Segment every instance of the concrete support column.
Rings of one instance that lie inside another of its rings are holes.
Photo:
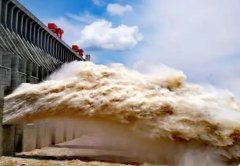
[[[53,145],[54,140],[53,142],[53,136],[54,130],[53,123],[51,121],[47,120],[46,123],[45,122],[47,132],[46,143],[47,146]]]
[[[40,67],[38,66],[37,65],[35,69],[36,71],[36,76],[38,79],[39,82],[39,72],[38,72]]]
[[[45,146],[45,142],[46,132],[45,125],[44,124],[40,122],[41,123],[37,123],[37,148],[39,149]]]
[[[8,53],[1,53],[2,61],[2,66],[9,68],[11,68],[11,61],[12,55]]]
[[[2,143],[3,139],[2,124],[3,111],[4,105],[4,86],[2,85],[0,85],[0,157],[2,155],[3,147],[2,148],[3,143],[2,145],[3,141]]]
[[[23,125],[15,125],[15,134],[14,151],[17,152],[22,152],[23,144]]]
[[[43,79],[42,73],[42,69],[41,65],[38,69],[38,77],[40,83]]]
[[[19,65],[19,57],[17,56],[12,56],[12,60],[11,67],[12,71],[11,78],[12,82],[11,80],[11,87],[15,89],[19,84],[19,77],[18,73]]]
[[[2,66],[3,65],[2,61],[3,57],[2,52],[0,52],[0,65]]]
[[[0,51],[0,85],[4,85],[6,89],[6,86],[9,87],[11,83],[11,55],[5,52],[5,53]]]
[[[23,141],[22,139],[23,144],[22,151],[24,152],[33,150],[37,148],[37,133],[36,124],[26,124],[25,126],[24,124],[23,131]]]
[[[43,80],[47,78],[48,76],[48,69],[42,68],[42,74],[43,78],[42,76]]]
[[[65,138],[65,133],[64,122],[58,121],[56,121],[54,125],[54,129],[53,133],[54,131],[53,135],[54,133],[53,138],[53,143],[56,144],[64,142]]]
[[[48,69],[42,68],[41,72],[42,78],[42,80],[46,79],[47,75],[47,70]]]
[[[47,70],[47,77],[49,77],[51,73],[51,71]]]
[[[12,57],[11,68],[12,72],[11,77],[11,86],[12,90],[13,90],[18,87],[21,83],[26,82],[26,64],[27,66],[26,60],[22,59],[17,55],[13,55]]]
[[[39,65],[38,67],[35,63],[33,66],[33,74],[32,75],[37,78],[38,78],[38,74],[40,73],[38,73],[39,67]]]
[[[7,156],[13,156],[15,153],[15,126],[13,125],[3,125],[3,130],[2,134],[3,132],[2,148],[2,155]]]
[[[69,120],[67,120],[65,124],[66,128],[65,126],[65,132],[66,136],[64,137],[66,137],[66,141],[68,141],[74,139],[74,123]]]
[[[33,63],[32,66],[32,70],[31,83],[38,83],[39,82],[38,71],[38,66],[37,65]]]
[[[18,71],[22,73],[26,73],[27,67],[27,61],[25,59],[21,59],[20,57],[19,62],[19,66]]]
[[[53,140],[52,136],[53,136],[52,130],[52,126],[50,125],[48,121],[43,121],[38,123],[37,124],[37,148],[41,148],[46,147],[52,144]]]
[[[31,83],[32,72],[33,68],[33,64],[30,62],[28,62],[27,65],[27,83]]]

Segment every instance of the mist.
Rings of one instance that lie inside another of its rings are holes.
[[[11,94],[5,98],[4,116],[3,120],[5,124],[24,123],[34,122],[45,119],[68,118],[74,119],[80,122],[84,119],[88,125],[85,126],[79,125],[79,130],[94,128],[105,131],[102,135],[93,131],[99,138],[107,138],[119,134],[119,138],[124,138],[115,142],[105,139],[107,143],[117,146],[118,148],[125,147],[125,153],[131,157],[136,157],[136,161],[162,164],[166,164],[184,166],[198,165],[202,166],[207,165],[237,165],[240,154],[239,148],[240,108],[240,102],[232,93],[212,87],[204,87],[200,85],[187,83],[185,74],[178,70],[163,66],[159,69],[157,73],[145,74],[127,68],[121,64],[101,65],[97,65],[91,62],[73,62],[64,65],[60,70],[54,73],[44,82],[37,84],[23,84]],[[107,123],[112,125],[101,125]]]
[[[144,35],[144,41],[135,49],[131,52],[130,56],[127,54],[126,62],[129,66],[142,71],[147,68],[151,68],[160,64],[165,64],[184,71],[188,76],[188,80],[196,83],[213,84],[218,87],[224,89],[232,90],[238,97],[240,93],[238,86],[239,82],[239,74],[240,34],[240,23],[239,19],[240,15],[240,2],[237,0],[227,1],[229,0],[204,0],[200,1],[194,0],[181,0],[183,1],[173,0],[168,1],[160,0],[152,0],[150,1],[141,1],[136,9],[136,13],[132,17],[125,18],[124,21],[129,21],[129,23],[135,23],[139,26],[141,31]]]

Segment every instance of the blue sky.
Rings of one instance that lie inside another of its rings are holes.
[[[67,13],[72,13],[79,14],[79,13],[87,11],[95,14],[96,15],[103,15],[105,12],[104,8],[100,7],[99,6],[94,4],[92,0],[71,0],[70,2],[67,0],[60,0],[62,1],[56,0],[43,0],[39,1],[27,0],[21,0],[20,2],[26,6],[29,9],[36,15],[41,18],[56,17],[61,16]]]
[[[132,22],[124,20],[124,18],[117,14],[112,16],[107,10],[108,5],[111,4],[128,5],[132,7],[133,5],[131,0],[71,0],[71,3],[67,0],[43,0],[39,1],[27,0],[20,0],[21,3],[26,7],[35,15],[46,24],[49,22],[57,22],[58,26],[64,28],[65,32],[63,39],[70,45],[76,43],[77,39],[80,37],[80,32],[83,27],[84,26],[98,20],[105,20],[111,22],[113,26],[117,27],[122,24],[128,24],[130,27]],[[93,54],[95,61],[101,63],[106,63],[115,62],[124,63],[125,59],[122,55],[128,53],[129,49],[120,50],[110,49],[104,49],[93,47],[85,48],[87,53]],[[74,28],[76,35],[79,31],[79,37],[75,38],[68,34],[72,32],[71,29],[65,28],[66,24],[71,24],[77,26]],[[128,12],[128,14],[133,14],[132,12]],[[79,21],[79,18],[83,20]]]
[[[20,0],[27,8],[45,23],[50,22],[55,22],[64,29],[64,40],[69,44],[77,43],[83,47],[85,51],[93,56],[93,61],[104,64],[111,63],[122,63],[129,67],[145,72],[153,71],[157,72],[158,68],[162,64],[184,71],[188,77],[188,81],[193,82],[207,84],[212,84],[218,87],[230,90],[240,96],[240,18],[240,0],[180,0],[76,0]]]

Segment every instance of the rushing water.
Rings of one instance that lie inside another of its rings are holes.
[[[113,123],[122,124],[134,132],[139,133],[145,139],[156,142],[154,152],[158,153],[159,161],[164,160],[165,163],[183,166],[189,166],[196,165],[203,166],[208,165],[223,166],[233,164],[237,165],[236,162],[240,156],[240,149],[239,145],[240,137],[240,103],[231,93],[209,87],[205,88],[199,85],[190,84],[185,82],[186,76],[180,71],[164,67],[160,69],[157,73],[149,75],[130,70],[119,64],[114,64],[107,66],[94,64],[90,62],[73,62],[63,66],[60,70],[51,75],[46,81],[38,84],[23,84],[10,95],[5,98],[4,123],[24,123],[46,118],[65,117],[78,119],[85,118],[99,119]]]

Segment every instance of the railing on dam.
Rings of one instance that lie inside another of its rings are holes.
[[[67,44],[60,39],[42,23],[39,19],[34,16],[24,7],[16,0],[0,0],[0,50],[6,51],[18,55],[23,58],[47,69],[51,71],[55,70],[57,67],[63,63],[68,62],[75,60],[84,60],[83,58],[78,56]]]

